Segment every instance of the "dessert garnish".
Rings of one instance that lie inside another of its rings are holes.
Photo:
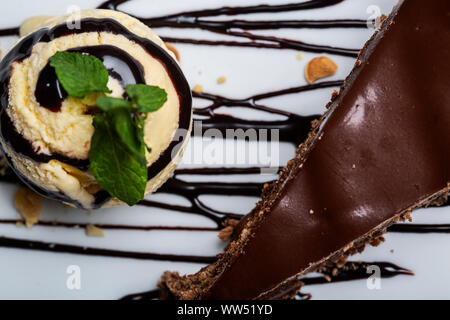
[[[42,198],[37,194],[31,190],[25,187],[20,187],[16,193],[14,199],[14,204],[17,210],[19,211],[20,215],[24,220],[26,227],[30,228],[39,221],[39,215],[42,208],[42,203],[41,205]]]
[[[85,234],[89,237],[104,237],[104,233],[102,229],[94,225],[87,225],[85,229]]]
[[[305,69],[305,77],[309,84],[314,82],[319,79],[331,76],[335,74],[338,68],[337,64],[331,59],[325,56],[321,56],[313,59],[309,61]]]
[[[160,109],[168,99],[165,90],[158,87],[141,84],[128,84],[125,89],[127,99],[106,96],[105,93],[112,93],[108,88],[108,71],[100,59],[94,56],[73,52],[57,52],[50,60],[50,65],[54,68],[59,81],[68,94],[74,98],[83,99],[90,95],[95,95],[97,107],[102,111],[94,117],[93,122],[95,130],[92,138],[89,156],[90,168],[100,187],[109,192],[111,196],[115,197],[131,206],[143,199],[148,178],[147,168],[146,151],[151,152],[144,140],[144,128],[147,115]]]

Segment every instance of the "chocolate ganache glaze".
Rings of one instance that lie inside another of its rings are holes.
[[[192,115],[191,109],[192,99],[190,88],[183,74],[176,61],[163,49],[151,41],[136,35],[119,23],[112,19],[101,19],[87,18],[80,21],[81,28],[72,30],[64,23],[51,29],[45,28],[37,31],[23,38],[4,58],[0,64],[0,122],[1,126],[0,133],[5,142],[11,150],[37,162],[47,162],[52,159],[57,159],[83,170],[87,170],[89,166],[88,160],[82,159],[73,159],[57,154],[42,154],[33,149],[31,144],[17,132],[7,114],[9,81],[12,64],[23,60],[30,56],[33,46],[39,42],[49,42],[64,35],[92,32],[108,32],[122,35],[142,46],[148,53],[160,61],[165,67],[177,91],[180,102],[180,110],[179,127],[182,131],[178,141],[172,141],[170,145],[148,169],[148,180],[152,179],[171,162],[172,151],[179,146],[186,136],[190,126]],[[76,47],[70,50],[94,55],[103,60],[112,77],[128,83],[143,83],[143,70],[139,63],[126,53],[119,49],[111,46]],[[53,111],[57,112],[65,94],[51,70],[47,66],[41,71],[35,95],[45,107]],[[62,194],[43,190],[30,181],[19,172],[16,173],[33,189],[42,194],[81,207],[78,202]],[[101,191],[96,196],[95,207],[100,207],[111,198],[107,192]]]
[[[347,79],[339,95],[329,106],[329,111],[304,145],[299,150],[299,155],[283,172],[279,181],[269,189],[262,201],[244,222],[248,222],[262,215],[238,254],[231,256],[225,253],[217,265],[217,276],[210,287],[198,297],[206,299],[245,299],[276,294],[282,284],[296,281],[297,275],[311,270],[324,261],[360,245],[383,232],[387,226],[416,208],[446,197],[450,180],[450,134],[450,97],[448,90],[450,83],[450,65],[444,62],[450,53],[450,43],[442,40],[450,36],[448,17],[450,3],[445,0],[433,1],[424,6],[421,0],[406,0],[398,7],[362,52],[356,67]]]

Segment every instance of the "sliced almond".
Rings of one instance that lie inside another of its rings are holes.
[[[28,229],[38,222],[40,212],[42,208],[42,198],[34,192],[27,188],[21,187],[16,193],[14,199],[14,203],[16,208],[22,216]]]
[[[227,80],[227,78],[225,77],[220,77],[217,79],[217,83],[220,84],[222,84],[226,82]]]
[[[194,92],[198,93],[202,93],[203,91],[203,86],[201,85],[196,85],[193,89]]]
[[[305,78],[310,84],[317,80],[322,78],[331,76],[335,74],[338,68],[337,64],[331,59],[325,56],[321,56],[313,59],[307,64],[305,71]]]
[[[94,225],[87,225],[85,231],[87,236],[92,237],[104,237],[104,232],[99,228]]]

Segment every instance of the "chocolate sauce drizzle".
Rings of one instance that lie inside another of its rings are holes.
[[[306,10],[327,7],[340,3],[344,0],[309,0],[311,1],[281,5],[262,5],[239,7],[225,7],[205,10],[191,11],[151,18],[135,17],[147,25],[153,28],[165,27],[180,28],[196,28],[232,37],[242,38],[251,41],[217,41],[167,37],[162,37],[164,41],[175,43],[187,43],[199,45],[239,46],[245,47],[300,50],[318,53],[328,53],[351,57],[357,57],[359,49],[351,49],[311,44],[295,40],[272,36],[257,35],[247,30],[260,30],[290,28],[322,28],[367,28],[368,24],[365,20],[346,19],[338,20],[293,20],[267,21],[229,20],[223,21],[201,19],[207,17],[215,17],[225,15],[240,15],[258,13],[273,13]],[[119,11],[118,7],[129,0],[115,0],[102,3],[98,8],[115,10]]]
[[[14,27],[16,28],[12,28],[0,29],[0,37],[15,36],[19,36],[19,27]]]
[[[341,79],[336,81],[325,81],[307,85],[295,87],[254,95],[250,97],[242,99],[233,99],[208,93],[199,93],[193,92],[193,97],[210,101],[210,105],[206,107],[194,109],[194,121],[202,121],[202,125],[203,133],[210,129],[220,130],[224,135],[227,129],[253,129],[257,130],[265,129],[270,130],[275,129],[279,131],[279,139],[282,141],[291,142],[296,146],[305,140],[311,128],[311,122],[319,118],[319,115],[305,116],[301,116],[297,114],[268,107],[257,102],[262,100],[291,94],[295,94],[308,91],[326,88],[339,87],[344,83]],[[270,114],[284,116],[285,120],[271,121],[248,120],[225,114],[216,113],[216,109],[227,106],[228,108],[241,107],[264,112]]]
[[[412,276],[415,274],[410,270],[389,262],[372,262],[356,261],[358,262],[348,261],[344,266],[337,268],[335,266],[319,272],[324,276],[314,277],[305,277],[301,279],[305,286],[311,285],[322,284],[333,282],[341,282],[366,279],[371,275],[367,273],[367,268],[372,265],[375,265],[379,267],[381,272],[380,274],[381,278],[390,278],[402,275],[407,275]]]
[[[326,270],[320,272],[324,276],[310,277],[306,277],[299,279],[303,282],[304,286],[333,283],[360,280],[365,280],[371,275],[367,273],[367,267],[374,265],[378,266],[380,269],[380,277],[385,279],[403,275],[412,276],[415,274],[410,270],[392,263],[380,261],[371,262],[361,261],[348,261],[341,268],[332,267]],[[161,294],[161,289],[156,289],[154,290],[131,294],[122,297],[121,300],[133,301],[154,300],[159,298]],[[299,292],[296,296],[296,300],[311,300],[312,295]]]
[[[47,242],[10,238],[1,236],[0,239],[0,247],[52,252],[57,253],[65,253],[78,254],[90,256],[95,256],[121,258],[126,258],[142,260],[173,261],[171,262],[185,262],[209,264],[216,261],[216,257],[182,255],[162,254],[147,252],[142,252],[124,251],[101,248],[84,247],[80,246]]]

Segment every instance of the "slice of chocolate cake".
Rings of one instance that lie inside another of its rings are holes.
[[[314,128],[306,142],[299,147],[297,157],[283,170],[279,180],[264,190],[263,198],[252,212],[241,223],[233,240],[216,262],[194,275],[181,277],[176,273],[165,273],[161,284],[169,294],[178,299],[235,299],[280,298],[289,297],[299,289],[299,276],[315,270],[328,261],[336,261],[362,249],[366,243],[375,243],[390,224],[407,217],[413,209],[442,201],[447,198],[450,188],[450,66],[450,0],[423,1],[419,0],[405,0],[397,6],[362,51],[355,68],[346,80],[339,95],[329,104],[329,111]]]

